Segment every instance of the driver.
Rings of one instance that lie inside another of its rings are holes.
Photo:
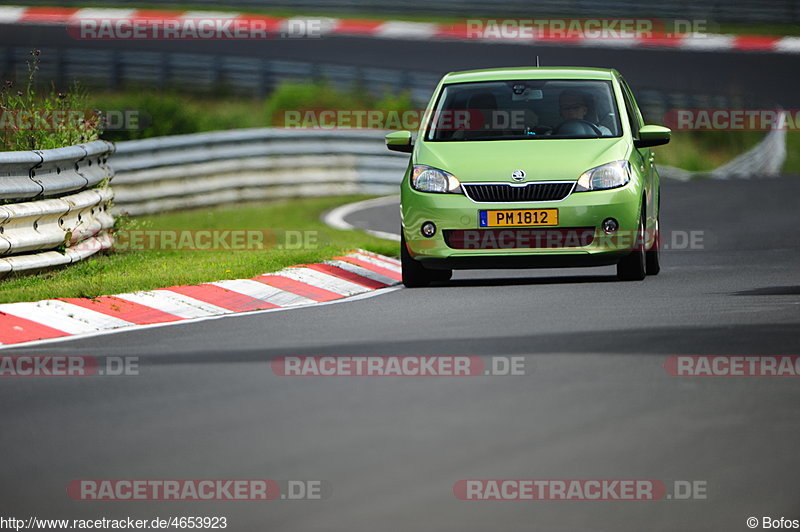
[[[611,135],[611,131],[604,126],[594,123],[586,118],[589,108],[584,94],[578,91],[566,89],[562,92],[559,98],[560,115],[564,122],[572,120],[582,120],[592,123],[604,135]]]

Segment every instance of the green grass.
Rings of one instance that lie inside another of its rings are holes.
[[[708,171],[713,170],[756,145],[764,136],[767,132],[713,131],[673,131],[670,143],[662,147],[654,148],[657,163],[676,167],[691,171]]]
[[[756,24],[752,25],[748,24],[724,23],[718,27],[709,29],[711,31],[725,34],[744,35],[794,36],[800,36],[800,25],[796,24]]]
[[[90,297],[226,279],[247,278],[302,263],[315,262],[359,248],[366,249],[395,257],[399,252],[398,243],[376,238],[359,231],[342,231],[331,229],[320,221],[321,214],[339,205],[367,198],[365,196],[336,197],[284,200],[148,216],[122,221],[124,230],[227,230],[238,229],[283,231],[316,231],[318,245],[303,249],[185,251],[118,251],[107,253],[69,267],[44,273],[36,276],[10,277],[0,281],[0,303],[31,301],[60,297]]]

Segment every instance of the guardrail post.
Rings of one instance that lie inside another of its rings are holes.
[[[161,54],[161,67],[159,77],[159,88],[162,92],[166,89],[170,75],[171,57],[169,53],[165,52]]]
[[[124,64],[121,58],[121,55],[119,51],[115,51],[112,53],[111,66],[111,74],[109,77],[109,88],[112,90],[116,90],[121,87],[123,79],[123,72]]]
[[[6,47],[4,50],[4,66],[2,71],[4,79],[1,81],[5,81],[5,79],[11,79],[13,76],[13,47]]]
[[[66,71],[66,62],[64,57],[64,53],[63,49],[58,49],[56,53],[55,62],[55,67],[56,73],[55,77],[57,86],[63,87],[67,87],[65,69]]]
[[[219,91],[222,89],[224,77],[224,58],[219,55],[215,55],[212,60],[213,68],[213,77],[211,91]]]

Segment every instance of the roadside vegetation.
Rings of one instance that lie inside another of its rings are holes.
[[[99,110],[89,109],[89,95],[80,85],[76,84],[61,92],[52,86],[43,91],[39,90],[37,80],[40,50],[32,50],[27,61],[27,77],[21,81],[3,80],[0,89],[0,149],[7,151],[39,150],[63,147],[97,140],[103,127],[103,118]]]
[[[339,231],[324,225],[320,220],[322,213],[339,205],[368,198],[365,196],[296,199],[192,210],[117,220],[118,244],[123,250],[100,253],[90,260],[34,276],[10,277],[0,281],[0,303],[31,301],[60,297],[89,297],[215,281],[223,279],[248,278],[294,265],[320,261],[361,248],[392,256],[398,255],[398,243],[376,238],[359,231]],[[192,250],[184,249],[149,249],[150,234],[161,234],[155,242],[165,242],[162,248],[171,247],[167,238],[177,234],[177,242],[199,230],[212,231],[267,231],[263,239],[265,249],[258,249],[258,244],[237,246],[232,238],[222,240],[237,249]],[[136,235],[144,235],[141,245],[137,243]]]
[[[103,110],[136,111],[139,117],[139,128],[104,131],[103,138],[114,141],[140,139],[155,136],[184,134],[207,131],[257,127],[284,127],[283,112],[327,109],[336,110],[376,109],[392,111],[401,111],[414,108],[409,91],[402,91],[395,93],[387,92],[376,95],[357,85],[346,90],[337,87],[326,81],[315,84],[292,82],[281,83],[267,98],[261,100],[228,96],[188,94],[169,91],[161,93],[145,90],[131,90],[117,93],[95,92],[91,99],[91,105]]]
[[[673,131],[669,144],[653,148],[656,158],[656,163],[672,166],[691,171],[708,171],[718,167],[757,144],[767,132],[702,131]]]

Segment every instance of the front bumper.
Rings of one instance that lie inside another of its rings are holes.
[[[631,252],[640,214],[642,191],[635,180],[619,189],[573,193],[561,201],[529,203],[476,203],[464,195],[424,193],[411,189],[406,180],[401,189],[401,212],[404,234],[410,255],[430,268],[464,269],[475,268],[517,268],[595,266],[615,264]],[[487,238],[486,229],[479,227],[479,211],[494,209],[535,209],[539,208],[559,209],[559,225],[553,227],[494,229],[495,236],[504,236],[506,240]],[[616,218],[620,227],[614,235],[606,235],[600,227],[605,218]],[[551,233],[569,233],[577,237],[563,239],[531,238],[542,230]],[[437,231],[433,237],[427,238],[422,235],[420,228],[427,220],[436,223]],[[488,243],[494,249],[487,249],[481,244]],[[464,245],[465,239],[470,245]]]

